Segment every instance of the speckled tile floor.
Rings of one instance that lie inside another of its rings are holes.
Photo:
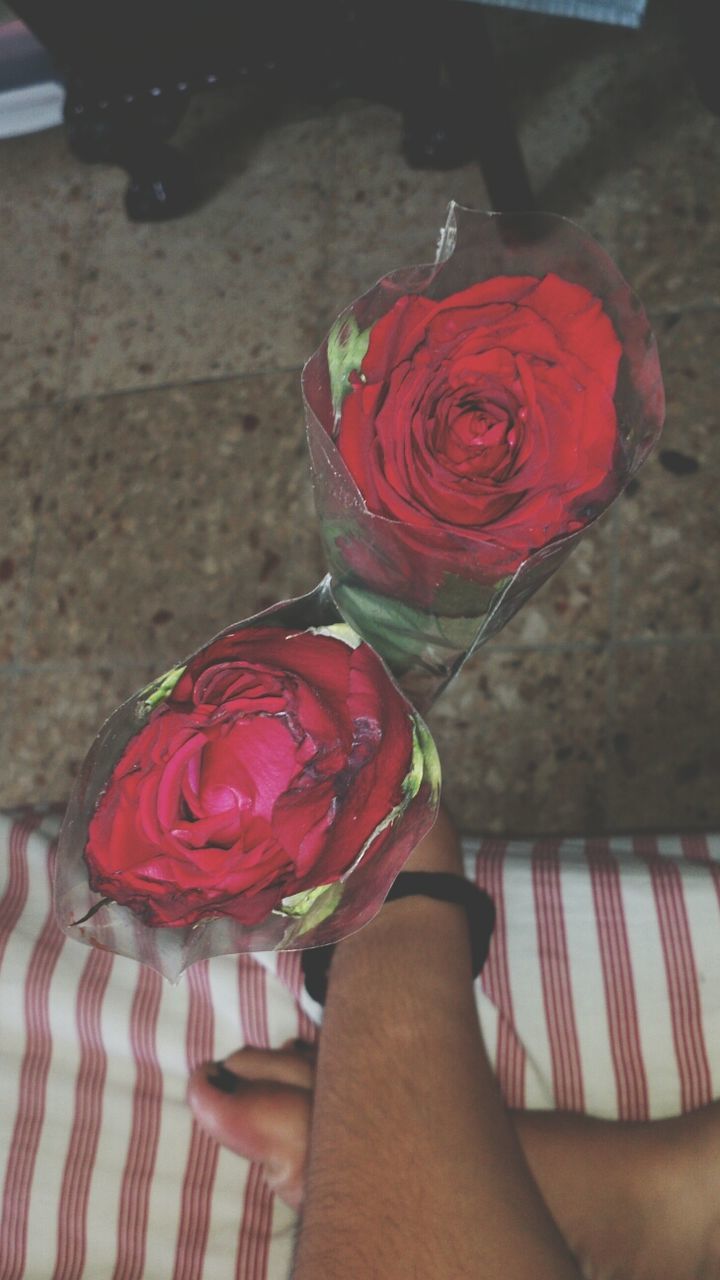
[[[0,805],[64,799],[98,723],[124,696],[235,618],[313,585],[323,573],[304,452],[299,371],[337,310],[387,269],[429,257],[449,198],[486,208],[483,180],[473,166],[448,174],[410,172],[399,154],[399,118],[390,110],[352,100],[325,112],[299,108],[253,122],[240,96],[229,93],[195,102],[183,133],[212,180],[213,193],[201,210],[172,224],[132,226],[122,213],[123,176],[116,170],[84,167],[67,153],[61,130],[0,142],[3,314],[0,323],[0,430],[4,516],[0,556]],[[669,416],[660,452],[560,573],[465,670],[431,716],[444,759],[447,794],[465,827],[519,834],[720,827],[720,505],[720,440],[716,359],[720,330],[720,122],[698,105],[664,5],[651,2],[648,24],[640,33],[498,11],[492,18],[532,178],[544,206],[574,218],[602,241],[641,294],[656,328],[666,377]]]

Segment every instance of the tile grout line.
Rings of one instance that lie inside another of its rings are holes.
[[[53,473],[52,464],[56,461],[60,445],[61,433],[59,428],[64,408],[69,401],[67,387],[75,351],[82,284],[82,272],[88,244],[92,239],[97,223],[97,211],[94,199],[94,170],[87,166],[88,211],[80,221],[74,237],[76,251],[74,280],[71,295],[69,331],[65,346],[64,375],[60,394],[43,403],[42,408],[53,410],[53,427],[50,445],[45,455],[40,492],[42,499],[33,532],[24,598],[15,635],[14,652],[21,655],[24,651],[28,636],[36,565],[42,528],[45,522],[45,499]],[[24,672],[20,658],[13,663],[15,678],[12,685],[16,686],[19,675]],[[7,701],[6,710],[11,710],[12,702]],[[31,406],[20,406],[25,410]]]
[[[98,221],[98,212],[95,199],[96,193],[95,170],[92,165],[87,165],[87,183],[88,209],[76,233],[76,270],[71,305],[71,321],[67,344],[63,384],[60,395],[56,399],[57,404],[64,405],[69,402],[68,385],[76,354],[77,337],[83,281],[83,270],[87,262],[88,248],[93,243]]]
[[[55,472],[55,466],[60,440],[59,423],[63,412],[59,405],[54,405],[53,428],[50,446],[46,452],[40,489],[40,493],[43,500],[38,510],[32,538],[25,591],[25,596],[18,623],[14,648],[16,653],[22,654],[25,649],[30,618],[33,586],[41,532],[45,519],[45,504],[44,499],[49,490],[52,476]],[[20,675],[24,670],[21,659],[17,658],[11,665]],[[36,664],[31,664],[31,669],[35,669]]]
[[[683,303],[673,306],[663,304],[654,309],[649,305],[644,308],[651,322],[654,317],[665,318],[677,315],[681,316],[690,315],[700,315],[720,311],[720,301],[708,299],[695,302]]]
[[[661,633],[645,636],[631,636],[626,638],[614,639],[610,636],[606,639],[589,639],[585,641],[524,643],[490,640],[494,651],[525,653],[530,652],[546,653],[560,652],[567,653],[578,652],[634,650],[666,647],[677,648],[695,644],[720,644],[720,632],[697,633],[680,633]]]
[[[331,150],[331,167],[332,181],[330,185],[330,197],[326,204],[325,216],[321,232],[323,259],[318,286],[319,297],[315,300],[319,319],[332,268],[329,246],[335,243],[335,235],[337,228],[337,168],[339,117],[337,113],[329,112],[327,116],[328,126],[328,134]],[[324,332],[324,323],[318,323],[318,331]]]
[[[70,309],[71,317],[65,348],[63,384],[60,394],[41,402],[20,403],[10,407],[12,412],[51,412],[53,421],[50,447],[46,450],[39,493],[44,497],[47,493],[60,441],[59,427],[65,405],[69,402],[66,391],[75,345],[81,288],[81,248],[91,234],[96,221],[96,210],[92,204],[76,233],[76,264]],[[41,532],[45,519],[44,501],[40,503],[32,535],[23,600],[13,638],[13,653],[20,656],[25,650],[31,613],[34,579]],[[0,672],[10,676],[2,704],[2,723],[0,727],[0,752],[4,752],[10,736],[19,680],[26,670],[37,670],[35,664],[26,669],[17,655],[11,663],[0,667]]]
[[[480,649],[505,655],[566,654],[617,653],[624,650],[631,651],[662,649],[674,650],[703,644],[720,647],[720,634],[710,633],[706,635],[689,635],[641,637],[613,642],[603,640],[571,643],[552,643],[529,645],[496,643],[493,639]],[[86,671],[101,671],[110,668],[120,671],[147,667],[154,669],[173,661],[169,658],[134,657],[125,658],[109,655],[105,658],[99,657],[91,662],[81,658],[50,658],[27,664],[18,659],[0,664],[0,674],[9,676]]]
[[[0,412],[29,412],[56,407],[65,408],[72,405],[93,401],[102,401],[127,396],[133,396],[234,382],[240,382],[257,378],[267,378],[292,374],[300,374],[305,361],[275,368],[266,368],[245,372],[238,372],[141,385],[136,385],[111,389],[106,391],[95,391],[61,394],[42,401],[17,402],[10,404],[0,404]]]
[[[117,398],[222,385],[234,382],[245,382],[255,379],[285,376],[292,374],[300,375],[305,361],[272,368],[265,367],[248,371],[236,371],[216,375],[172,380],[157,383],[129,385],[102,391],[95,390],[55,395],[43,400],[36,400],[0,402],[0,413],[32,413],[53,408],[66,408],[72,405],[95,401],[105,401]]]
[[[616,501],[611,512],[611,527],[608,595],[608,623],[609,637],[605,703],[605,742],[606,764],[605,787],[605,827],[609,827],[614,808],[614,791],[612,777],[613,773],[614,729],[617,719],[617,674],[618,630],[620,594],[620,507]]]
[[[44,520],[44,509],[42,503],[37,513],[31,541],[23,600],[14,632],[12,649],[15,656],[24,652],[31,612],[32,593],[41,527]],[[9,678],[2,705],[2,723],[0,727],[0,753],[4,752],[9,740],[19,680],[24,671],[20,657],[16,656],[11,662],[0,666],[0,672]],[[61,414],[59,407],[54,406],[51,444],[46,453],[42,470],[42,479],[39,492],[42,496],[46,493],[51,475],[51,467],[56,455],[59,437],[58,424]]]
[[[56,406],[65,407],[72,404],[159,392],[206,386],[221,385],[225,383],[300,373],[304,365],[302,361],[275,367],[265,367],[253,370],[237,370],[219,374],[176,379],[146,384],[130,384],[106,390],[95,390],[72,393],[64,391],[45,400],[39,400],[0,402],[0,412],[38,411]],[[720,303],[709,302],[648,310],[650,320],[675,315],[688,315],[720,312]],[[335,194],[329,205],[328,222],[335,221],[337,198]],[[73,347],[77,321],[75,318],[68,346]],[[81,286],[78,280],[76,293],[78,298]]]

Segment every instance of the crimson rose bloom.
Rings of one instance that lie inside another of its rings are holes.
[[[343,627],[289,634],[281,627],[258,626],[222,636],[194,658],[119,760],[91,821],[85,854],[93,890],[130,908],[150,925],[186,926],[210,916],[229,916],[247,926],[261,922],[285,897],[338,880],[368,841],[368,861],[391,832],[372,836],[404,798],[403,785],[413,763],[414,721],[410,709],[373,651]]]
[[[445,568],[480,581],[492,581],[515,571],[531,552],[586,525],[609,499],[608,480],[620,457],[614,395],[622,346],[599,300],[583,287],[549,273],[544,278],[503,276],[491,278],[437,302],[421,296],[403,296],[371,327],[368,348],[343,400],[336,444],[371,513],[404,523],[400,547],[451,555]],[[457,534],[477,544],[475,549],[452,543]]]

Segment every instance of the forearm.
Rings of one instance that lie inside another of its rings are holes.
[[[387,904],[374,922],[339,946],[334,959],[320,1048],[304,1218],[294,1280],[356,1280],[390,1276],[395,1280],[526,1280],[577,1280],[579,1274],[535,1187],[498,1094],[481,1041],[470,978],[469,946],[463,908],[416,897]]]

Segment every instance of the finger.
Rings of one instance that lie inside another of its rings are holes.
[[[312,1093],[305,1087],[275,1081],[242,1079],[222,1064],[208,1064],[192,1073],[188,1089],[188,1102],[197,1121],[208,1134],[227,1148],[248,1159],[263,1164],[268,1184],[296,1209],[300,1203],[311,1121]]]
[[[314,1085],[314,1058],[310,1053],[294,1048],[294,1042],[289,1042],[280,1049],[260,1049],[249,1046],[235,1051],[222,1060],[226,1068],[238,1075],[250,1080],[264,1080],[296,1085],[310,1090]]]
[[[291,1038],[279,1045],[281,1050],[295,1053],[305,1058],[314,1064],[316,1062],[319,1045],[318,1041],[308,1041],[301,1038]]]

